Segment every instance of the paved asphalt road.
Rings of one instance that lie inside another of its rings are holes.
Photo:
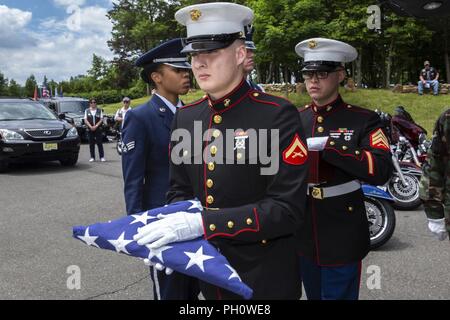
[[[83,144],[78,165],[73,168],[63,168],[57,162],[44,164],[16,165],[8,173],[0,175],[0,299],[152,299],[148,271],[140,261],[120,254],[88,247],[71,238],[71,226],[87,224],[113,219],[124,214],[123,187],[120,158],[115,151],[113,142],[105,145],[107,163],[88,163],[88,146]],[[388,243],[378,250],[370,253],[363,263],[361,285],[361,299],[450,299],[450,247],[448,241],[438,242],[428,232],[423,211],[419,211],[397,212],[397,225],[394,235]],[[81,271],[80,289],[69,289],[66,284],[73,266]],[[375,278],[379,272],[379,281]]]

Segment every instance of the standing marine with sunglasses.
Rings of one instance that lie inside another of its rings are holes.
[[[308,189],[307,212],[305,222],[299,232],[300,271],[308,299],[318,300],[327,299],[358,299],[362,259],[368,254],[370,242],[369,229],[360,181],[375,185],[382,185],[391,177],[392,167],[389,142],[384,132],[378,115],[372,111],[345,103],[339,93],[339,87],[345,76],[344,63],[354,61],[357,57],[356,49],[345,43],[331,39],[315,38],[300,42],[295,49],[297,54],[304,58],[303,77],[312,102],[301,111],[300,118],[306,133],[310,157],[310,172]]]

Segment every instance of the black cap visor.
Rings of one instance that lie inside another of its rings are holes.
[[[225,48],[231,45],[235,40],[240,39],[245,39],[240,31],[236,33],[228,34],[211,35],[201,36],[197,36],[189,38],[183,40],[184,49],[180,53],[187,53],[207,51],[211,51]]]
[[[328,61],[310,61],[305,63],[303,68],[302,71],[328,71],[326,72],[335,71],[338,67],[342,67],[342,65],[340,62]]]

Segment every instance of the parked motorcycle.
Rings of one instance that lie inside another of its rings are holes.
[[[391,143],[392,161],[394,168],[394,173],[387,185],[387,191],[394,199],[394,208],[401,210],[413,210],[420,206],[421,202],[419,196],[419,185],[420,177],[422,173],[421,168],[422,164],[426,159],[426,154],[430,144],[426,139],[426,130],[414,122],[410,114],[401,105],[396,110],[394,117],[382,112],[378,112],[388,134],[389,139]]]
[[[406,161],[413,162],[420,167],[426,159],[427,151],[431,144],[431,142],[426,140],[427,131],[415,122],[410,114],[405,110],[403,106],[399,106],[395,109],[395,113],[392,119],[392,125],[397,131],[395,138],[394,144],[397,144],[399,152],[398,153],[398,157],[400,161]]]
[[[413,210],[421,205],[421,201],[419,197],[419,183],[422,172],[421,167],[414,163],[402,161],[399,161],[395,148],[391,146],[392,156],[392,161],[394,168],[394,172],[387,185],[387,190],[394,199],[394,208],[400,210]]]
[[[365,197],[364,202],[365,202],[366,212],[369,224],[370,240],[370,248],[375,249],[380,247],[386,243],[393,235],[396,223],[396,219],[392,204],[394,200],[390,194],[386,192],[386,187],[377,186],[379,187],[363,184],[362,189]]]
[[[117,131],[117,137],[116,150],[119,155],[122,155],[122,136],[121,131]]]

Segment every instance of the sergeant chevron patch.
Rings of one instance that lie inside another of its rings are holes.
[[[289,164],[296,165],[301,165],[305,163],[308,158],[308,154],[307,149],[304,144],[299,137],[297,133],[291,143],[283,152],[283,161]]]
[[[370,146],[373,148],[381,149],[386,151],[390,151],[389,142],[383,131],[379,128],[371,133],[370,136]]]
[[[122,152],[125,153],[126,153],[134,149],[135,147],[135,141],[132,141],[126,144],[123,141],[122,144]]]

